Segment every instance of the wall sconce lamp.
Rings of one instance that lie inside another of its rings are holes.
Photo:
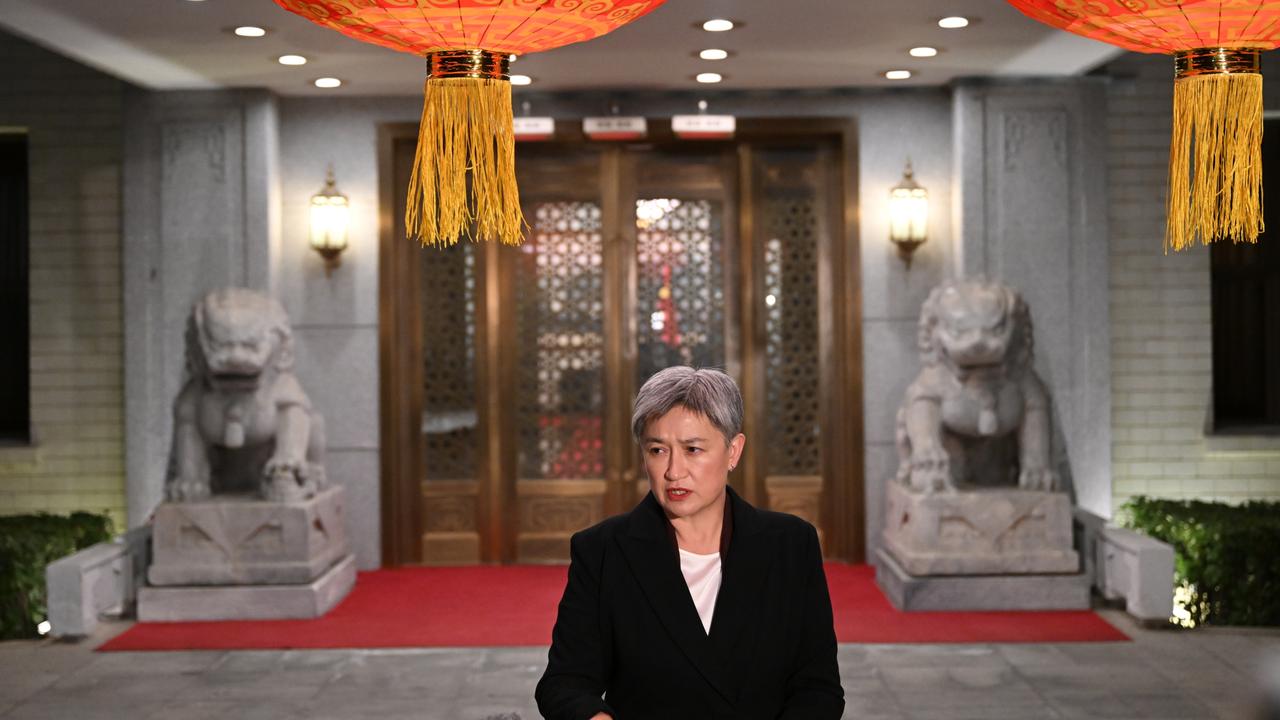
[[[911,163],[908,158],[901,182],[891,189],[889,205],[890,221],[890,239],[896,247],[899,256],[909,269],[911,264],[912,255],[918,247],[927,241],[928,196],[927,191],[914,180]]]
[[[310,233],[310,246],[324,257],[327,277],[340,262],[340,255],[348,246],[349,207],[348,198],[339,192],[335,183],[332,166],[327,171],[325,186],[311,198]]]

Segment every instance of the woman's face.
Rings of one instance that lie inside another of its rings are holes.
[[[705,513],[721,511],[720,500],[723,496],[729,472],[738,462],[746,437],[740,433],[726,446],[723,434],[705,417],[679,405],[649,423],[642,438],[641,446],[651,490],[670,519],[691,518]]]

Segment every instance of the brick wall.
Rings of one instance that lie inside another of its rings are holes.
[[[1206,433],[1212,398],[1212,359],[1209,252],[1204,247],[1169,256],[1162,255],[1165,192],[1172,103],[1172,64],[1168,57],[1127,55],[1106,67],[1113,79],[1109,91],[1109,159],[1113,420],[1113,508],[1135,494],[1236,502],[1252,498],[1280,499],[1280,439],[1212,437]]]
[[[125,479],[123,456],[123,407],[120,197],[123,86],[120,81],[12,36],[0,32],[0,64],[11,69],[0,82],[0,126],[28,128],[30,178],[30,288],[33,448],[0,448],[0,514],[45,511],[63,513],[74,510],[110,511],[118,529],[124,529]]]

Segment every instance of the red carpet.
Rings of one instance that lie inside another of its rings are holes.
[[[102,651],[212,649],[533,646],[549,644],[557,606],[567,574],[564,566],[473,567],[388,569],[361,573],[353,592],[327,616],[316,620],[177,623],[140,623],[98,648]],[[1041,612],[964,612],[902,613],[893,609],[874,583],[874,571],[870,566],[833,563],[826,565],[839,642],[888,643],[993,643],[1119,641],[1129,639],[1097,615],[1087,611]]]

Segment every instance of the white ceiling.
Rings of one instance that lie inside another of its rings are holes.
[[[1052,29],[1028,19],[1001,0],[671,0],[647,16],[603,38],[521,58],[512,71],[534,77],[534,90],[637,89],[693,89],[695,73],[715,70],[727,78],[716,89],[805,88],[944,84],[957,76],[1066,75],[1081,73],[1119,54],[1113,47]],[[306,21],[265,0],[0,0],[0,26],[138,85],[155,89],[265,87],[283,95],[407,95],[422,92],[423,62],[420,58],[361,43]],[[728,16],[742,27],[722,34],[700,30],[702,19]],[[935,21],[950,14],[973,18],[970,28],[942,30]],[[699,60],[695,52],[710,46],[732,51],[730,59],[716,62]],[[235,37],[232,27],[255,24],[271,31],[262,39]],[[303,54],[311,61],[303,67],[281,67],[274,58],[287,53]],[[337,90],[319,90],[310,83],[322,75],[340,77],[345,85]],[[935,59],[910,58],[908,48],[929,44],[942,50]],[[885,81],[883,71],[902,68],[916,74],[908,81]]]

